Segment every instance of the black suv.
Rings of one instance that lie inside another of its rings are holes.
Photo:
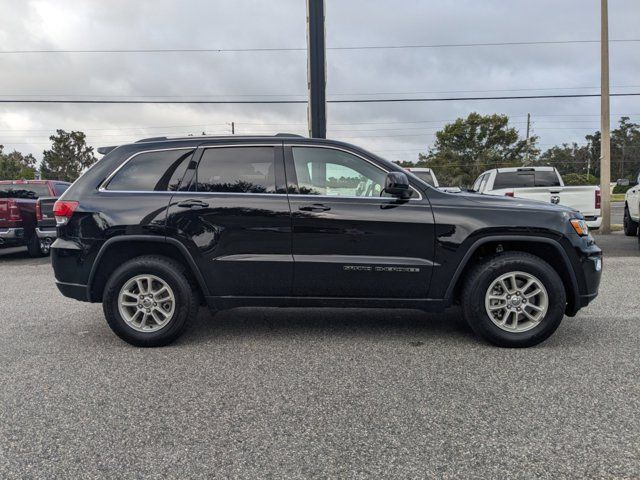
[[[351,144],[286,135],[263,137],[193,137],[174,139],[159,138],[98,150],[107,155],[75,182],[54,206],[59,235],[52,247],[52,261],[58,288],[65,295],[82,301],[102,302],[108,325],[124,340],[138,346],[162,346],[177,338],[202,303],[215,310],[240,306],[395,307],[439,311],[458,302],[473,331],[499,346],[527,347],[549,338],[565,315],[572,316],[597,296],[603,258],[579,213],[566,207],[505,197],[439,191],[392,163]]]

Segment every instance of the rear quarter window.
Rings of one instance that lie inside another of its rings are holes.
[[[181,180],[193,154],[193,150],[179,149],[181,150],[167,150],[139,153],[126,162],[107,184],[106,189],[118,191],[174,191],[179,189]]]

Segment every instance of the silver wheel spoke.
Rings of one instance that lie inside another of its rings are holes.
[[[166,326],[173,318],[175,311],[175,297],[172,289],[164,280],[154,275],[137,275],[126,282],[121,288],[118,299],[118,307],[120,315],[129,327],[137,331],[148,333],[157,331]]]
[[[549,299],[545,286],[540,280],[530,273],[519,271],[513,271],[500,276],[491,283],[485,295],[485,310],[490,320],[502,330],[518,333],[527,331],[537,326],[544,318],[547,312]]]

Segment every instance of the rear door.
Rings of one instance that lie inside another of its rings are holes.
[[[282,146],[280,142],[272,144],[240,144],[204,146],[199,149],[187,186],[172,197],[167,216],[168,235],[178,239],[185,245],[200,268],[212,295],[217,296],[291,296],[291,283],[293,271],[291,249],[291,222],[289,204],[285,188]]]
[[[414,200],[400,200],[382,194],[386,171],[375,162],[355,152],[321,145],[316,146],[292,145],[285,148],[293,228],[293,254],[295,263],[294,294],[299,296],[322,297],[426,298],[433,268],[434,246],[434,220],[429,202],[414,188]]]

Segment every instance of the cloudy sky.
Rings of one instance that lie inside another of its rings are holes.
[[[0,0],[0,99],[238,99],[306,99],[306,2],[302,0],[181,0],[28,0]],[[328,99],[404,97],[431,97],[593,93],[599,92],[599,46],[596,42],[571,44],[346,50],[328,50]],[[599,0],[394,0],[327,0],[327,47],[384,46],[587,40],[599,39]],[[80,105],[0,104],[0,145],[40,156],[55,128],[86,131],[91,146],[119,144],[148,136],[229,133],[232,120],[239,134],[288,132],[306,134],[306,105]],[[541,137],[541,148],[564,142],[583,142],[584,134],[598,129],[599,102],[598,98],[382,104],[329,104],[328,109],[328,137],[354,142],[393,160],[413,160],[433,142],[433,133],[445,123],[472,111],[507,114],[524,136],[527,112],[532,114],[533,132]],[[640,41],[611,43],[611,92],[640,92]],[[640,0],[610,0],[610,39],[640,39]],[[215,49],[250,49],[254,48],[301,49],[284,51],[250,51],[175,53],[7,53],[18,50]],[[640,97],[613,97],[611,110],[614,117],[624,114],[640,123]]]

